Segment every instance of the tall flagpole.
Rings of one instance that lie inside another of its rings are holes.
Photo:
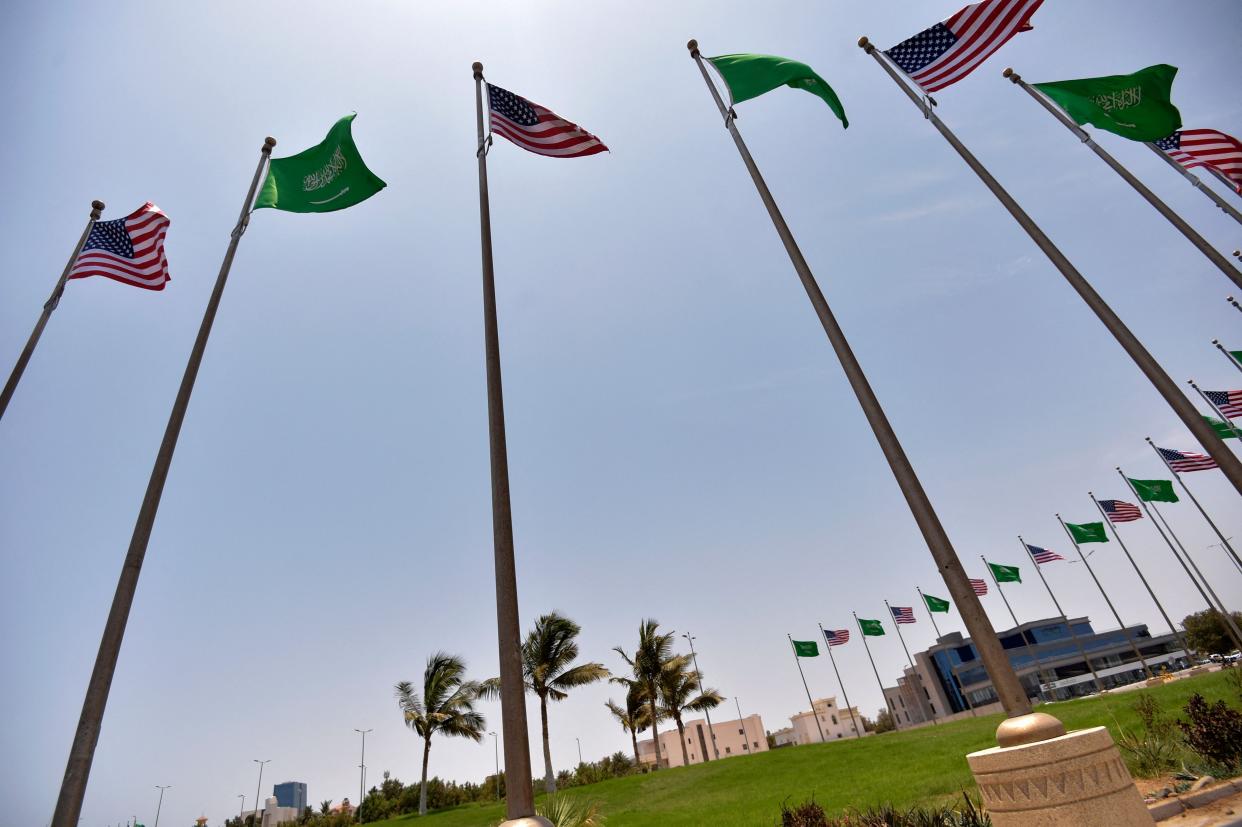
[[[1031,713],[1031,706],[969,581],[953,546],[863,371],[736,126],[734,113],[726,107],[719,92],[709,77],[695,39],[687,45],[776,229],[833,348],[835,353],[898,483],[949,591],[978,650],[1008,717],[1013,718]],[[1043,731],[1004,728],[1001,732],[1007,743],[1011,733],[1023,743],[1047,736]],[[1242,488],[1242,470],[1240,466],[1239,481]]]
[[[1056,514],[1058,521],[1062,526],[1087,570],[1092,578],[1131,647],[1133,652],[1139,660],[1146,675],[1150,680],[1154,676],[1146,661],[1143,657],[1129,629],[1121,619],[1115,607],[1083,553],[1077,541],[1069,530],[1061,516]]]
[[[0,393],[0,418],[2,418],[45,327],[52,313],[56,308],[63,293],[69,274],[89,236],[91,230],[105,207],[103,201],[95,200],[90,203],[92,207],[86,226],[50,296],[43,306],[42,312],[5,385]]]
[[[1171,632],[1181,645],[1189,659],[1190,651],[1183,634],[1179,632],[1132,556],[1129,551],[1112,521],[1094,496],[1093,492],[1089,492],[1089,496],[1097,507],[1103,521],[1119,545],[1153,601]]]
[[[1242,462],[1225,446],[1216,433],[1200,416],[1194,406],[1123,322],[1066,257],[999,183],[938,117],[930,104],[924,102],[908,84],[902,81],[897,71],[864,36],[858,43],[873,58],[932,124],[1009,212],[1101,321],[1199,442],[1218,464],[1235,488],[1242,494]]]
[[[472,66],[476,89],[477,159],[478,163],[485,341],[496,597],[505,776],[508,781],[506,801],[507,825],[534,824],[552,825],[535,814],[520,645],[520,631],[503,402],[502,382],[492,248],[486,160],[488,141],[484,126],[482,64],[476,61]]]
[[[952,678],[956,679],[957,689],[959,693],[973,717],[976,716],[976,712],[961,684],[956,668],[950,662],[949,667]],[[934,615],[927,603],[925,595],[921,591],[921,587],[915,586],[917,591],[923,604],[924,609],[928,612],[930,620],[936,633],[937,643],[941,637],[941,633],[935,620]]]
[[[1242,312],[1242,305],[1232,296],[1227,296],[1227,302],[1240,312]],[[1242,259],[1242,251],[1236,250],[1233,253],[1234,257]]]
[[[791,650],[793,654],[810,706],[810,712],[817,725],[821,739],[821,743],[826,742],[824,731],[814,708],[814,703],[800,663],[800,658],[794,645],[791,635],[787,635],[791,645]]]
[[[53,817],[50,827],[77,827],[103,716],[136,588],[173,455],[205,349],[240,239],[248,225],[251,208],[263,171],[277,140],[267,136],[261,149],[261,155],[227,249],[187,364],[153,468],[123,565],[84,700]]]
[[[1187,495],[1211,527],[1221,541],[1224,548],[1230,556],[1237,567],[1242,568],[1242,559],[1229,543],[1227,539],[1216,525],[1196,498],[1185,484],[1180,473],[1173,469],[1171,465],[1159,451],[1150,437],[1145,437],[1147,442],[1161,459]]]
[[[1217,404],[1192,380],[1188,380],[1188,383],[1215,412],[1227,427],[1236,432],[1237,430],[1234,426],[1231,418],[1225,414]]]
[[[1217,339],[1213,339],[1212,343],[1231,363],[1238,370],[1242,373],[1242,363],[1231,354]]]
[[[878,686],[881,690],[881,695],[890,711],[895,726],[897,721],[896,716],[896,710],[888,700],[884,693],[884,689],[883,684],[878,674],[878,670],[866,640],[867,636],[863,630],[860,623],[856,612],[852,612],[862,641],[872,667]]]
[[[847,691],[840,676],[832,650],[832,646],[821,623],[818,624],[828,652],[838,683],[840,687],[848,709],[856,736],[861,737],[865,733],[865,729],[859,726],[854,714],[854,710],[849,700]],[[814,712],[813,705],[812,706],[812,712]]]
[[[1242,287],[1242,273],[1229,262],[1227,258],[1214,248],[1182,218],[1131,173],[1110,154],[1096,143],[1089,134],[1042,94],[1028,84],[1013,69],[1007,68],[1002,75],[1021,88],[1085,144],[1171,223],[1207,258],[1238,287]]]
[[[1045,693],[1042,686],[1043,681],[1052,682],[1047,680],[1049,676],[1047,671],[1032,648],[1026,633],[1019,628],[1021,624],[1016,620],[1016,615],[1008,601],[992,566],[982,554],[980,559],[985,563],[985,567],[993,580],[994,584],[1013,620],[1015,629],[1022,638],[1027,653],[1031,658],[1037,672],[1036,678],[1040,685],[1039,694],[1042,700]],[[1042,682],[1039,675],[1043,676]]]
[[[1028,545],[1020,535],[1018,535],[1019,542],[1031,561],[1035,569],[1059,614],[1065,619],[1067,627],[1079,653],[1090,671],[1097,691],[1102,693],[1104,689],[1103,685],[1090,658],[1073,628],[1072,624],[1056,597],[1042,572],[1040,565],[1035,559]]]
[[[1209,610],[1221,612],[1230,636],[1238,647],[1242,650],[1242,629],[1239,629],[1204,575],[1155,505],[1144,500],[1128,477],[1118,466],[1116,470],[1127,484],[1154,527],[1197,589],[1207,605]],[[1170,541],[1170,536],[1177,545]],[[1177,548],[1181,549],[1180,555]]]
[[[885,600],[886,608],[895,628],[911,669],[913,677],[917,681],[919,688],[923,688],[921,676],[918,673],[908,649],[904,641],[904,637],[900,629],[900,625],[897,621],[893,613],[891,605]],[[931,718],[934,725],[939,725],[933,710]],[[925,698],[918,698],[921,708]]]
[[[1205,187],[1198,177],[1185,168],[1152,142],[1146,142],[1147,146],[1163,160],[1176,170],[1196,188],[1211,200],[1220,209],[1236,221],[1242,224],[1242,214],[1209,187]],[[1214,168],[1209,166],[1207,168],[1213,176],[1222,181],[1232,188],[1233,184],[1226,179]]]

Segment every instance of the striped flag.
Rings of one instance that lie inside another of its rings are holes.
[[[1215,405],[1224,416],[1230,419],[1242,418],[1242,390],[1231,390],[1227,391],[1204,391],[1205,396]]]
[[[1142,519],[1142,513],[1137,506],[1123,501],[1115,500],[1103,500],[1098,502],[1109,519],[1114,524]]]
[[[1186,472],[1213,469],[1218,467],[1217,463],[1208,456],[1192,452],[1184,452],[1162,448],[1156,449],[1174,472]]]
[[[1027,547],[1030,552],[1033,559],[1037,564],[1044,564],[1066,559],[1064,557],[1053,551],[1036,546],[1027,544]]]
[[[837,630],[825,629],[824,634],[827,643],[830,647],[843,645],[849,641],[850,633],[848,629],[841,629]]]
[[[1029,20],[1044,0],[985,0],[963,8],[947,20],[937,24],[887,50],[885,54],[926,92],[933,92],[949,86],[968,75],[1017,33],[1032,29]]]
[[[147,202],[132,214],[122,219],[94,222],[85,244],[68,276],[71,279],[102,276],[145,289],[162,290],[170,278],[164,250],[164,240],[171,220],[153,203]]]
[[[985,580],[970,578],[969,581],[976,595],[982,596],[988,594],[988,588]]]
[[[1242,193],[1242,141],[1219,131],[1205,129],[1179,130],[1166,138],[1155,142],[1156,146],[1185,168],[1204,167],[1213,167],[1231,181],[1238,192]]]
[[[912,624],[916,622],[912,607],[900,607],[894,606],[890,607],[894,622],[898,624]]]
[[[566,158],[585,156],[607,151],[607,147],[595,136],[543,107],[504,89],[487,83],[491,130],[534,154]]]

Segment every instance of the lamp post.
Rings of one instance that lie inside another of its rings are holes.
[[[159,824],[160,812],[162,808],[162,800],[165,790],[171,787],[173,785],[166,785],[164,786],[156,785],[156,788],[160,791],[159,798],[157,805],[157,810],[154,827],[158,827]]]
[[[744,721],[740,707],[740,702],[736,695],[735,698],[735,703],[739,719],[739,728],[743,737],[743,752],[750,752],[749,744],[745,733]],[[814,709],[812,703],[812,713],[814,716]]]
[[[494,739],[495,765],[495,780],[494,780],[496,795],[496,800],[500,801],[499,774],[499,763],[498,740],[497,733],[493,731],[488,733]]]
[[[244,794],[240,794],[237,796],[241,801],[239,808],[239,822],[241,822],[243,818],[244,810]]]
[[[695,671],[698,676],[698,680],[700,695],[703,695],[703,688],[702,675],[697,663],[697,654],[695,650],[694,643],[695,637],[687,633],[683,633],[682,636],[687,639],[691,650]],[[708,710],[704,710],[705,717],[707,723],[712,744],[713,753],[716,759],[719,759],[719,752],[713,728]],[[704,754],[704,761],[708,761],[708,756]]]
[[[259,827],[258,823],[259,819],[259,812],[258,803],[260,794],[262,777],[264,765],[272,759],[266,759],[262,760],[256,759],[252,759],[255,763],[259,764],[259,771],[258,782],[256,787],[255,806],[255,813],[254,820],[256,823],[253,827]]]
[[[581,766],[584,762],[582,756],[580,738],[574,737],[577,743],[577,747],[579,759],[579,765]]]
[[[358,801],[359,822],[361,823],[361,808],[365,793],[365,735],[374,729],[368,729],[364,730],[355,728],[354,731],[361,734],[361,742],[360,777],[360,793]]]

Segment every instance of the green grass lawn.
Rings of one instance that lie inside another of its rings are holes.
[[[764,827],[775,824],[782,800],[800,801],[812,796],[831,813],[848,808],[890,803],[901,807],[946,800],[966,789],[976,794],[964,755],[995,745],[994,733],[1003,716],[992,715],[906,732],[897,732],[855,740],[787,748],[692,766],[627,777],[569,790],[564,794],[600,800],[609,827]],[[1138,692],[1124,693],[1042,706],[1041,710],[1057,716],[1071,730],[1104,725],[1116,736],[1119,728],[1136,729],[1137,718],[1132,708]],[[1173,719],[1183,715],[1181,709],[1194,691],[1203,694],[1210,702],[1223,698],[1236,707],[1239,700],[1223,673],[1215,673],[1146,690]],[[428,827],[492,827],[504,817],[501,805],[468,805],[430,813],[420,821]],[[376,823],[385,827],[408,827],[418,816],[407,816]]]

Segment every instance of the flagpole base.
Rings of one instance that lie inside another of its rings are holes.
[[[1155,824],[1106,727],[1098,727],[1066,733],[1061,723],[1050,716],[1037,713],[1008,720],[997,734],[1011,744],[968,754],[967,759],[994,827],[1069,827],[1073,825],[1106,824],[1110,827],[1137,827]],[[1038,737],[1058,729],[1062,732],[1052,737]]]
[[[556,827],[553,823],[547,819],[540,816],[531,816],[511,820],[507,820],[501,823],[498,827]]]

